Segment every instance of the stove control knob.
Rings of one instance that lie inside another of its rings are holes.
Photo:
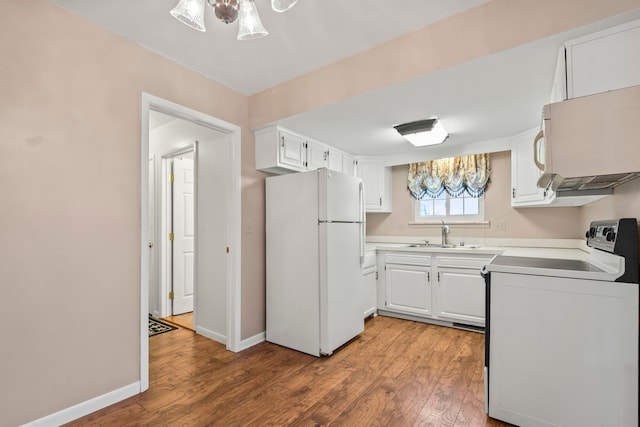
[[[596,229],[595,227],[591,227],[586,233],[586,238],[594,238],[596,235]]]
[[[609,243],[610,242],[615,240],[616,233],[613,231],[608,231],[606,234],[606,239]]]

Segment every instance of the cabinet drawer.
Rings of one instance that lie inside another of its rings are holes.
[[[388,263],[406,265],[429,266],[431,265],[431,256],[419,255],[405,255],[391,254],[387,254],[385,258],[385,262]]]
[[[440,256],[438,258],[438,267],[443,267],[458,268],[479,270],[485,265],[489,263],[493,257],[493,255],[489,256],[471,256],[467,257],[461,256],[454,257]]]

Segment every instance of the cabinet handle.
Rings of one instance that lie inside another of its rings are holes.
[[[439,283],[440,281],[440,272],[437,273],[437,279]]]
[[[429,281],[430,283],[430,272],[427,272],[428,283]]]
[[[539,141],[544,138],[544,131],[540,130],[534,139],[533,149],[534,151],[534,162],[537,167],[540,171],[545,172],[545,164],[544,164],[539,160],[538,155],[539,151],[538,146]]]
[[[284,147],[285,145],[285,140],[284,136],[281,136],[281,147]]]
[[[382,199],[380,196],[379,202],[379,206],[382,207]]]

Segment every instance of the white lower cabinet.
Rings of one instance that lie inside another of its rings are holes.
[[[388,252],[378,258],[384,265],[384,280],[378,282],[378,309],[386,312],[412,316],[444,322],[475,327],[485,327],[485,283],[480,274],[481,267],[491,260],[492,255],[465,255],[432,253],[431,255],[416,255],[406,252]]]
[[[431,256],[412,256],[388,254],[385,258],[385,281],[386,288],[385,309],[405,313],[430,316],[432,312],[431,269]]]
[[[377,314],[377,277],[378,277],[376,261],[376,251],[370,251],[365,253],[364,260],[362,267],[362,271],[364,287],[364,318]]]

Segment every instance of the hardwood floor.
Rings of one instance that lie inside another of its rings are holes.
[[[73,422],[67,426],[107,425],[128,426],[404,426],[501,426],[508,425],[486,417],[483,407],[483,378],[484,334],[379,316],[366,321],[365,332],[329,357],[318,358],[265,342],[239,353],[228,352],[224,346],[185,329],[181,329],[150,337],[150,390]]]
[[[184,328],[189,329],[193,331],[195,330],[193,316],[193,312],[190,312],[178,315],[173,315],[160,319]]]

